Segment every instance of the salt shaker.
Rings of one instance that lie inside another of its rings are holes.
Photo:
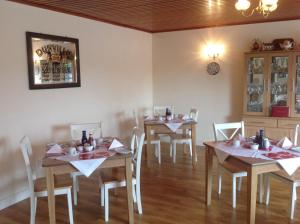
[[[264,138],[264,146],[267,150],[270,146],[270,142],[268,138]]]

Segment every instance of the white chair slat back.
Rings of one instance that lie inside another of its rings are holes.
[[[132,160],[133,164],[134,174],[138,182],[140,179],[140,175],[141,163],[142,153],[145,135],[145,133],[140,131],[137,127],[134,127],[131,139],[131,144]]]
[[[98,123],[85,123],[71,124],[70,126],[71,136],[72,140],[81,140],[82,136],[82,131],[86,131],[87,133],[87,138],[90,132],[91,133],[92,133],[94,138],[102,138],[102,126],[101,122],[96,122]]]
[[[153,106],[153,115],[156,116],[165,116],[166,114],[166,109],[168,108],[170,109],[172,114],[176,113],[175,112],[175,110],[174,106],[170,105],[166,106]]]
[[[198,121],[198,117],[199,111],[197,109],[193,108],[190,110],[190,118],[191,118],[195,121],[197,122]]]
[[[297,124],[295,128],[295,130],[293,142],[296,147],[298,144],[298,132],[300,131],[299,124]]]
[[[225,139],[226,140],[230,140],[236,136],[239,132],[243,137],[244,135],[244,123],[242,120],[241,122],[225,123],[220,123],[218,124],[214,123],[213,125],[214,129],[214,133],[215,141],[222,140],[219,138],[219,134],[221,134]],[[229,130],[233,130],[233,133],[228,138],[228,134],[223,131],[227,131]]]
[[[36,177],[33,171],[30,160],[31,160],[32,154],[32,147],[29,138],[26,136],[25,136],[21,139],[20,144],[20,145],[25,163],[26,167],[26,169],[29,185],[29,189],[32,194],[34,191],[34,182],[36,179]]]

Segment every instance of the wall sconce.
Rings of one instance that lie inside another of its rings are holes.
[[[218,74],[220,70],[220,65],[215,61],[223,54],[224,50],[224,46],[220,44],[208,44],[205,49],[205,52],[208,57],[212,59],[212,63],[211,61],[207,66],[207,71],[209,75],[214,75]]]

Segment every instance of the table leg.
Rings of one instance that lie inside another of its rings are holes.
[[[255,167],[252,167],[248,169],[247,178],[247,223],[250,224],[254,224],[255,222],[256,205],[257,189],[257,173]]]
[[[147,156],[149,152],[151,145],[151,126],[146,126],[146,133],[147,143],[147,147],[145,151],[146,151],[145,154],[147,159]]]
[[[48,200],[49,218],[49,222],[50,224],[54,224],[56,223],[55,210],[55,204],[54,187],[54,176],[50,167],[49,167],[47,168],[46,169],[46,176],[47,182]]]
[[[213,159],[213,150],[212,148],[207,146],[206,149],[206,204],[207,206],[211,205],[211,201],[212,187],[212,183],[213,179],[212,177]]]
[[[196,141],[196,125],[193,124],[191,127],[192,143],[192,154],[193,154],[192,158],[193,168],[195,168],[196,167],[197,159]]]
[[[134,223],[133,203],[133,199],[132,180],[132,167],[131,159],[130,157],[126,157],[126,162],[125,160],[126,165],[125,169],[126,175],[126,182],[127,192],[128,210],[128,215],[129,223],[132,224]]]

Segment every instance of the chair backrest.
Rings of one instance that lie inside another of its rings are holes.
[[[218,137],[220,133],[225,139],[226,140],[231,140],[234,136],[240,132],[243,137],[244,135],[244,123],[242,120],[241,122],[227,123],[220,123],[218,124],[214,123],[213,125],[214,129],[214,133],[215,141],[222,140],[219,138]],[[228,133],[223,133],[229,130],[231,130],[233,131],[229,138],[228,136]]]
[[[197,109],[193,108],[190,110],[190,118],[191,118],[195,121],[197,122],[198,120],[198,115],[199,111]]]
[[[36,177],[31,166],[30,159],[32,156],[32,149],[30,141],[28,137],[26,136],[25,136],[21,139],[20,144],[20,145],[23,156],[25,162],[27,175],[29,184],[29,190],[32,194],[34,191],[34,182],[36,179]]]
[[[299,124],[297,124],[295,128],[295,130],[293,142],[294,146],[297,146],[298,144],[298,132],[300,131]]]
[[[174,106],[168,105],[170,106],[153,106],[153,115],[156,116],[165,116],[166,114],[166,109],[168,108],[170,109],[172,114],[176,113],[175,112],[175,110]]]
[[[139,122],[140,124],[138,114],[136,110],[133,110],[133,115],[135,128],[136,126],[138,129],[139,126]]]
[[[132,161],[133,162],[134,174],[138,182],[140,181],[140,177],[141,163],[142,153],[145,135],[145,133],[141,131],[136,127],[134,127],[133,130],[131,140]]]
[[[88,136],[90,132],[91,133],[92,133],[94,138],[96,139],[98,138],[102,138],[102,126],[101,122],[96,122],[98,123],[85,123],[71,124],[70,126],[71,136],[72,140],[81,140],[82,136],[82,131],[86,131]]]

